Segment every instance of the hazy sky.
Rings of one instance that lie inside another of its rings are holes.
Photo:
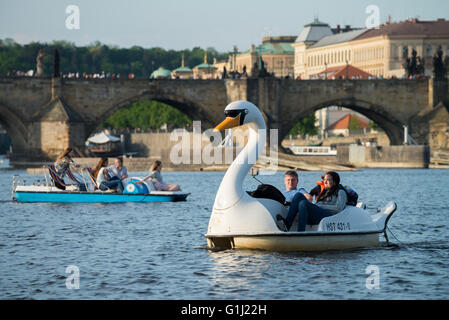
[[[32,41],[49,42],[56,40],[65,40],[80,45],[86,45],[98,40],[103,43],[122,47],[141,46],[145,48],[158,47],[177,50],[188,49],[198,46],[203,48],[212,47],[221,52],[231,51],[235,44],[239,50],[247,50],[251,44],[260,44],[262,36],[293,35],[297,36],[305,24],[310,23],[316,17],[334,27],[338,24],[362,27],[369,16],[365,11],[369,5],[376,5],[379,9],[380,23],[384,23],[390,14],[393,21],[404,20],[408,17],[417,17],[424,20],[440,18],[449,19],[449,0],[315,0],[311,1],[289,0],[133,0],[0,0],[0,39],[11,38],[20,43],[28,43]],[[79,9],[79,29],[67,29],[66,20],[70,15],[65,12],[68,5],[76,5]]]

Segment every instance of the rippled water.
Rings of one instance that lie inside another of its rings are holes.
[[[397,239],[390,235],[390,240],[397,246],[382,246],[378,248],[314,253],[284,253],[243,250],[212,252],[205,249],[206,242],[203,235],[206,231],[215,193],[223,176],[223,172],[164,172],[165,181],[180,183],[183,188],[191,192],[187,202],[174,203],[122,204],[19,204],[11,201],[12,174],[19,174],[29,181],[34,177],[22,171],[0,169],[0,299],[447,299],[449,290],[449,212],[448,191],[449,171],[437,170],[365,170],[341,173],[342,181],[358,190],[361,199],[373,209],[384,205],[387,200],[395,200],[399,207],[389,223],[390,229]],[[377,266],[379,273],[379,289],[368,289],[366,268],[371,265]],[[76,266],[79,270],[79,289],[68,289],[65,282],[72,273],[66,273],[67,266]],[[310,190],[321,173],[303,171],[300,175],[301,184]],[[258,178],[282,188],[282,172],[272,176],[263,176]],[[249,176],[245,181],[246,189],[254,190],[258,183]]]

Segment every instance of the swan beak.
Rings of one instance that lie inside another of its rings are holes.
[[[239,126],[240,120],[240,115],[239,115],[234,118],[228,117],[218,125],[214,128],[214,131],[219,131],[232,128],[238,126]]]

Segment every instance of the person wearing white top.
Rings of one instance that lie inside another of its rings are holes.
[[[109,170],[106,166],[108,165],[108,158],[102,158],[97,165],[94,170],[93,174],[96,181],[97,187],[102,191],[106,191],[110,189],[117,189],[122,194],[124,189],[122,183],[120,179],[115,175],[111,177]]]

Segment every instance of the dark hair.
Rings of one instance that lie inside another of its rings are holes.
[[[293,170],[291,170],[287,171],[284,175],[285,176],[292,176],[298,178],[298,176],[297,172]]]
[[[338,192],[340,181],[340,179],[339,174],[333,171],[328,171],[322,176],[323,180],[325,176],[328,175],[332,176],[333,181],[334,185],[329,190],[323,189],[323,190],[318,196],[316,201],[318,202],[323,200],[333,195]]]
[[[103,166],[105,166],[105,163],[108,162],[108,158],[104,158],[104,157],[100,159],[97,164],[93,169],[92,171],[92,175],[96,180],[98,173]]]
[[[157,167],[161,165],[163,163],[159,160],[155,160],[152,165],[150,169],[150,173],[151,172],[155,171]]]

